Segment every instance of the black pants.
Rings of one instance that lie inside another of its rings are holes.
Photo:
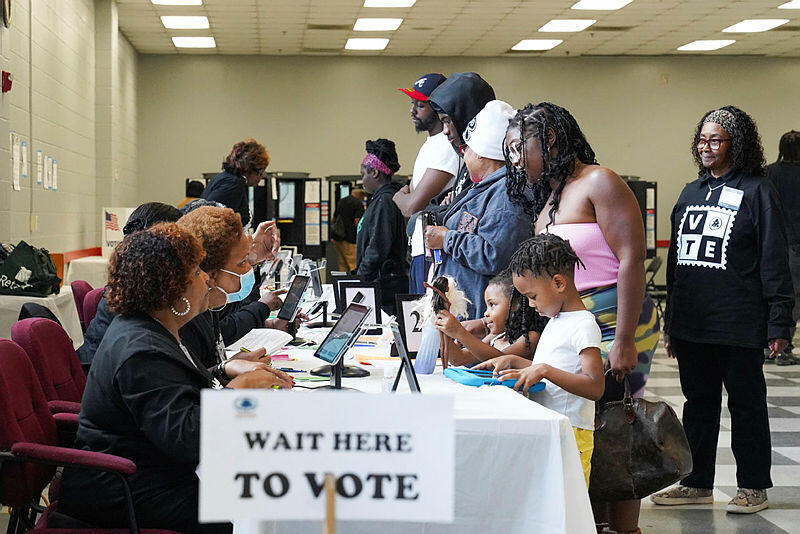
[[[713,489],[720,421],[722,384],[728,393],[728,406],[732,420],[732,450],[737,464],[737,483],[740,488],[761,489],[772,487],[770,475],[771,461],[771,445],[766,396],[766,386],[762,368],[764,357],[762,349],[695,343],[671,337],[673,352],[678,360],[681,387],[686,400],[683,411],[683,423],[692,454],[693,472],[682,481],[683,485],[696,488]]]

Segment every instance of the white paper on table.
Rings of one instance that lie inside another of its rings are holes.
[[[226,347],[226,351],[230,351],[234,353],[238,353],[242,347],[246,348],[252,351],[262,347],[266,348],[266,354],[271,355],[291,341],[294,338],[289,334],[280,330],[265,328],[257,328],[252,330],[240,339]]]
[[[12,142],[12,186],[14,190],[18,191],[21,189],[20,184],[21,156],[21,152],[19,139],[15,134],[11,134]]]
[[[53,158],[52,169],[52,181],[51,185],[53,190],[57,190],[58,188],[58,167],[57,160]]]
[[[37,174],[36,172],[37,180],[37,184],[41,185],[43,182],[43,154],[41,150],[37,150]]]
[[[27,178],[29,174],[29,168],[28,163],[29,165],[28,154],[28,146],[26,141],[21,142],[22,150],[22,169],[21,173],[23,177]]]

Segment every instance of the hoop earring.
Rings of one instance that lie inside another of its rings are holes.
[[[189,300],[189,299],[184,296],[185,297],[181,297],[181,300],[185,302],[186,306],[186,309],[182,312],[178,312],[172,305],[170,306],[171,312],[175,315],[180,317],[184,316],[188,314],[191,308],[191,304]]]

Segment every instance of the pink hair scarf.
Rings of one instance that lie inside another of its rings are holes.
[[[388,176],[392,176],[393,171],[374,154],[367,154],[363,161],[362,160],[362,165],[366,165],[379,171]]]

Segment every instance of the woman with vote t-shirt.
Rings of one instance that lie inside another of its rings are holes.
[[[756,125],[749,115],[732,105],[707,112],[696,127],[691,151],[699,169],[699,178],[685,186],[671,215],[672,231],[667,266],[668,303],[665,315],[665,344],[668,355],[678,359],[681,386],[685,399],[683,422],[693,457],[693,472],[677,486],[651,497],[657,505],[712,503],[715,460],[720,421],[721,392],[724,383],[732,420],[732,448],[737,464],[737,495],[727,504],[728,513],[755,513],[767,507],[766,489],[773,485],[770,478],[771,452],[765,378],[763,373],[764,347],[769,346],[773,355],[781,352],[787,344],[792,321],[793,291],[788,264],[786,240],[774,189],[765,177],[763,152]]]

